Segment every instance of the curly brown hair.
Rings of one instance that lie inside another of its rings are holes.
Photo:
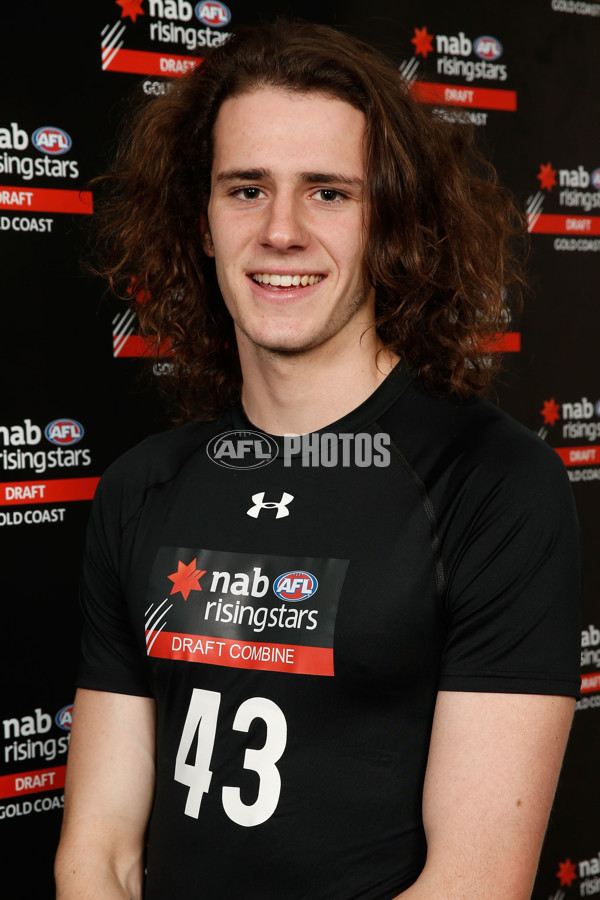
[[[267,26],[241,28],[186,77],[172,81],[166,94],[143,103],[136,111],[110,172],[98,179],[105,188],[97,219],[101,261],[95,268],[108,278],[112,291],[134,303],[141,331],[155,355],[168,343],[168,380],[183,418],[214,418],[239,395],[241,377],[233,324],[218,288],[213,260],[204,254],[201,238],[210,192],[213,126],[224,99],[264,86],[300,92],[316,91],[343,100],[364,113],[366,120],[366,175],[367,241],[364,261],[366,274],[376,289],[376,327],[385,345],[399,355],[431,392],[464,396],[484,391],[497,364],[489,346],[508,326],[507,287],[519,296],[524,277],[513,244],[526,233],[523,218],[506,190],[499,186],[494,168],[476,150],[471,127],[443,120],[430,106],[417,102],[395,65],[370,45],[328,26],[279,20]]]

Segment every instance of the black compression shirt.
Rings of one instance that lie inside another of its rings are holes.
[[[435,697],[438,689],[578,695],[578,533],[570,487],[560,458],[536,437],[489,403],[432,399],[397,369],[362,406],[327,429],[327,449],[338,440],[338,465],[309,466],[306,455],[263,463],[259,440],[255,468],[227,468],[208,457],[207,444],[219,433],[253,428],[238,408],[212,424],[191,424],[147,440],[119,460],[103,478],[94,503],[82,591],[85,625],[80,687],[151,696],[157,701],[157,787],[149,834],[146,900],[232,900],[388,900],[416,880],[425,858],[421,798]],[[347,436],[361,434],[379,448],[378,464],[363,466]]]

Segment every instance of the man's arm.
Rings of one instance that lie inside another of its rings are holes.
[[[145,832],[153,796],[155,771],[155,712],[153,700],[143,697],[80,689],[76,695],[65,791],[64,821],[55,867],[58,900],[142,900],[142,866]]]
[[[440,691],[437,701],[423,796],[423,814],[428,850],[425,868],[415,884],[399,896],[404,900],[473,900],[484,897],[488,900],[529,900],[574,709],[574,700],[568,697]]]

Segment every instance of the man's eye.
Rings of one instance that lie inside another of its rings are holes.
[[[338,201],[343,198],[342,192],[332,189],[321,189],[317,191],[315,196],[317,196],[323,201],[327,203],[332,203]]]
[[[246,200],[253,200],[258,198],[262,193],[260,189],[256,187],[245,187],[239,189],[235,191],[236,196],[240,197]]]

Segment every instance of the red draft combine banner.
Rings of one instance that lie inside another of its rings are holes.
[[[560,447],[554,448],[563,461],[566,466],[596,465],[600,465],[600,445],[591,445],[580,447]]]
[[[184,75],[200,64],[202,60],[198,58],[186,56],[120,48],[115,51],[105,47],[102,51],[102,68],[107,71],[166,77],[178,77]]]
[[[593,672],[582,675],[581,692],[582,694],[595,692],[596,691],[600,691],[600,672]]]
[[[494,352],[506,353],[509,352],[521,352],[521,336],[520,332],[508,332],[503,335],[499,335],[489,346],[489,351]]]
[[[81,477],[83,478],[59,479],[44,481],[14,482],[0,483],[0,506],[51,503],[69,501],[92,500],[100,477]]]
[[[0,209],[7,210],[23,210],[39,212],[57,212],[89,215],[93,214],[93,194],[89,191],[80,190],[38,188],[30,187],[17,189],[13,186],[0,186]]]
[[[579,216],[555,214],[541,214],[536,218],[530,221],[530,232],[535,233],[580,235],[600,235],[600,217],[586,216]]]
[[[131,334],[124,337],[113,336],[113,353],[114,357],[132,358],[133,357],[146,357],[161,358],[169,355],[170,341],[162,341],[157,351],[156,343],[149,341],[136,334]]]
[[[333,657],[333,650],[329,648],[227,639],[220,637],[202,636],[161,631],[149,643],[148,656],[192,662],[199,662],[228,667],[329,676],[334,676]]]
[[[462,85],[453,85],[422,82],[415,82],[412,86],[413,93],[418,102],[472,108],[517,111],[517,96],[516,91],[490,88],[466,87]]]
[[[0,776],[0,798],[6,798],[64,788],[66,765],[56,767],[17,773]]]

